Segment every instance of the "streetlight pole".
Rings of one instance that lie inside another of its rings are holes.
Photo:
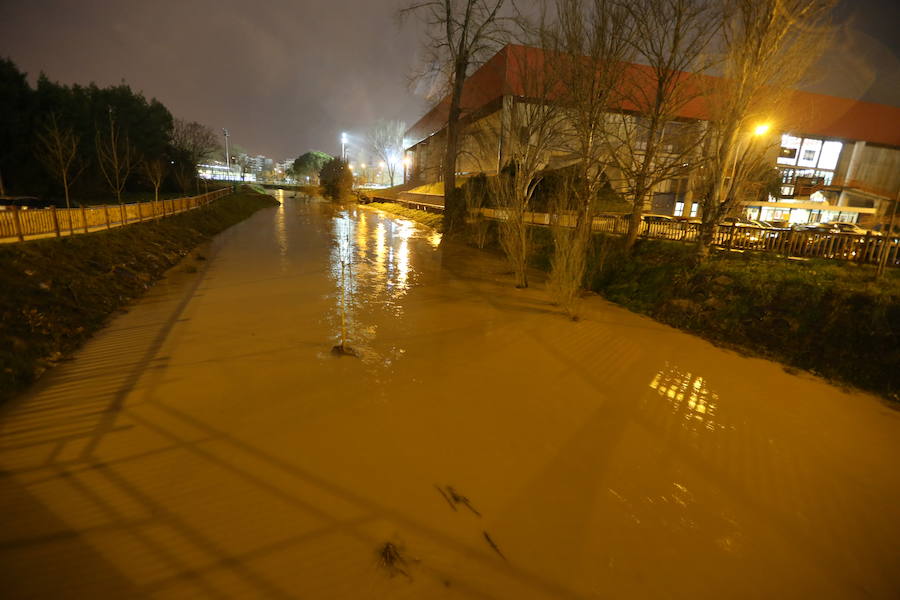
[[[342,132],[341,137],[341,156],[342,160],[346,161],[347,159],[346,147],[347,141],[347,134],[344,132]]]
[[[226,161],[227,177],[230,181],[231,178],[230,163],[230,155],[228,141],[228,132],[226,128],[222,129],[224,135],[225,143],[225,155]]]

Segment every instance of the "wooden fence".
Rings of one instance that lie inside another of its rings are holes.
[[[116,205],[91,206],[68,209],[58,209],[54,207],[43,209],[9,207],[5,210],[0,210],[0,241],[23,241],[29,237],[39,237],[71,235],[115,227],[165,217],[207,205],[215,200],[231,193],[230,187],[197,196],[173,199]]]
[[[832,259],[863,263],[875,264],[884,259],[887,266],[900,266],[900,237],[875,235],[869,232],[863,235],[838,232],[798,231],[787,229],[761,228],[725,225],[719,225],[714,227],[713,244],[720,248],[753,251],[765,251],[789,257]],[[667,221],[651,222],[643,221],[640,237],[663,239],[686,242],[697,241],[699,234],[699,224],[680,221]],[[594,231],[615,234],[625,234],[628,229],[628,220],[616,215],[596,216],[592,225]],[[530,224],[547,226],[551,225],[552,214],[527,212],[524,219]],[[480,212],[489,218],[503,220],[504,210],[483,208]],[[575,223],[575,215],[559,215],[559,224],[572,228]]]

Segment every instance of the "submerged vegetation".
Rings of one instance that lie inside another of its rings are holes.
[[[277,203],[271,196],[245,191],[216,201],[209,206],[155,221],[134,224],[109,230],[58,239],[50,238],[15,244],[0,245],[0,401],[9,399],[32,382],[45,370],[76,349],[107,321],[110,315],[144,293],[149,287],[193,248],[216,234],[245,219],[258,210]]]
[[[624,251],[619,237],[595,233],[592,240],[583,287],[625,307],[717,343],[801,369],[900,401],[900,274],[893,270],[876,282],[872,266],[814,260],[791,260],[759,253],[715,252],[704,262],[696,261],[696,245],[662,240],[639,240],[631,252]],[[549,272],[555,251],[550,228],[532,227],[533,251],[530,266]],[[492,222],[486,247],[498,250],[496,224]]]
[[[692,260],[695,246],[655,240],[643,240],[630,256],[611,250],[605,255],[595,250],[588,286],[614,302],[724,345],[736,347],[900,401],[900,280],[895,272],[876,284],[872,268],[818,261],[789,262],[779,258],[747,254],[721,253],[700,264]]]

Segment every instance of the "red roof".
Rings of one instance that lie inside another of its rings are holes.
[[[900,147],[900,108],[891,106],[795,90],[785,109],[785,120],[781,128],[792,133],[867,142]],[[468,78],[464,84],[461,105],[464,114],[474,111],[507,94],[522,95],[523,86],[519,76],[521,69],[510,69],[510,62],[524,60],[526,65],[543,59],[541,49],[515,45],[507,45]],[[418,141],[440,130],[445,126],[449,109],[449,97],[445,97],[408,130],[407,137]],[[701,96],[684,105],[680,115],[686,118],[705,119],[708,113]],[[628,80],[640,81],[650,68],[644,65],[632,64],[628,68],[633,74]],[[706,79],[715,80],[712,76],[702,76]]]

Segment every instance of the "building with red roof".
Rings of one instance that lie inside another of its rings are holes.
[[[772,152],[773,165],[781,172],[781,197],[770,202],[746,202],[746,214],[756,219],[797,222],[837,220],[872,223],[880,207],[896,198],[900,189],[900,108],[796,90],[782,106],[778,121],[782,131],[781,148]],[[504,116],[525,97],[519,64],[539,64],[544,58],[540,49],[508,44],[466,79],[461,99],[464,129],[457,169],[461,176],[480,172],[495,173],[504,164]],[[444,133],[449,107],[449,96],[437,104],[407,131],[407,157],[411,160],[410,179],[413,183],[431,183],[440,180]],[[674,184],[659,190],[648,209],[654,212],[686,217],[696,215],[697,208],[688,189]],[[683,106],[678,118],[688,120],[708,119],[708,110],[701,94]],[[625,81],[640,81],[645,66],[631,63],[626,70]],[[716,77],[691,75],[701,84],[715,85]]]

